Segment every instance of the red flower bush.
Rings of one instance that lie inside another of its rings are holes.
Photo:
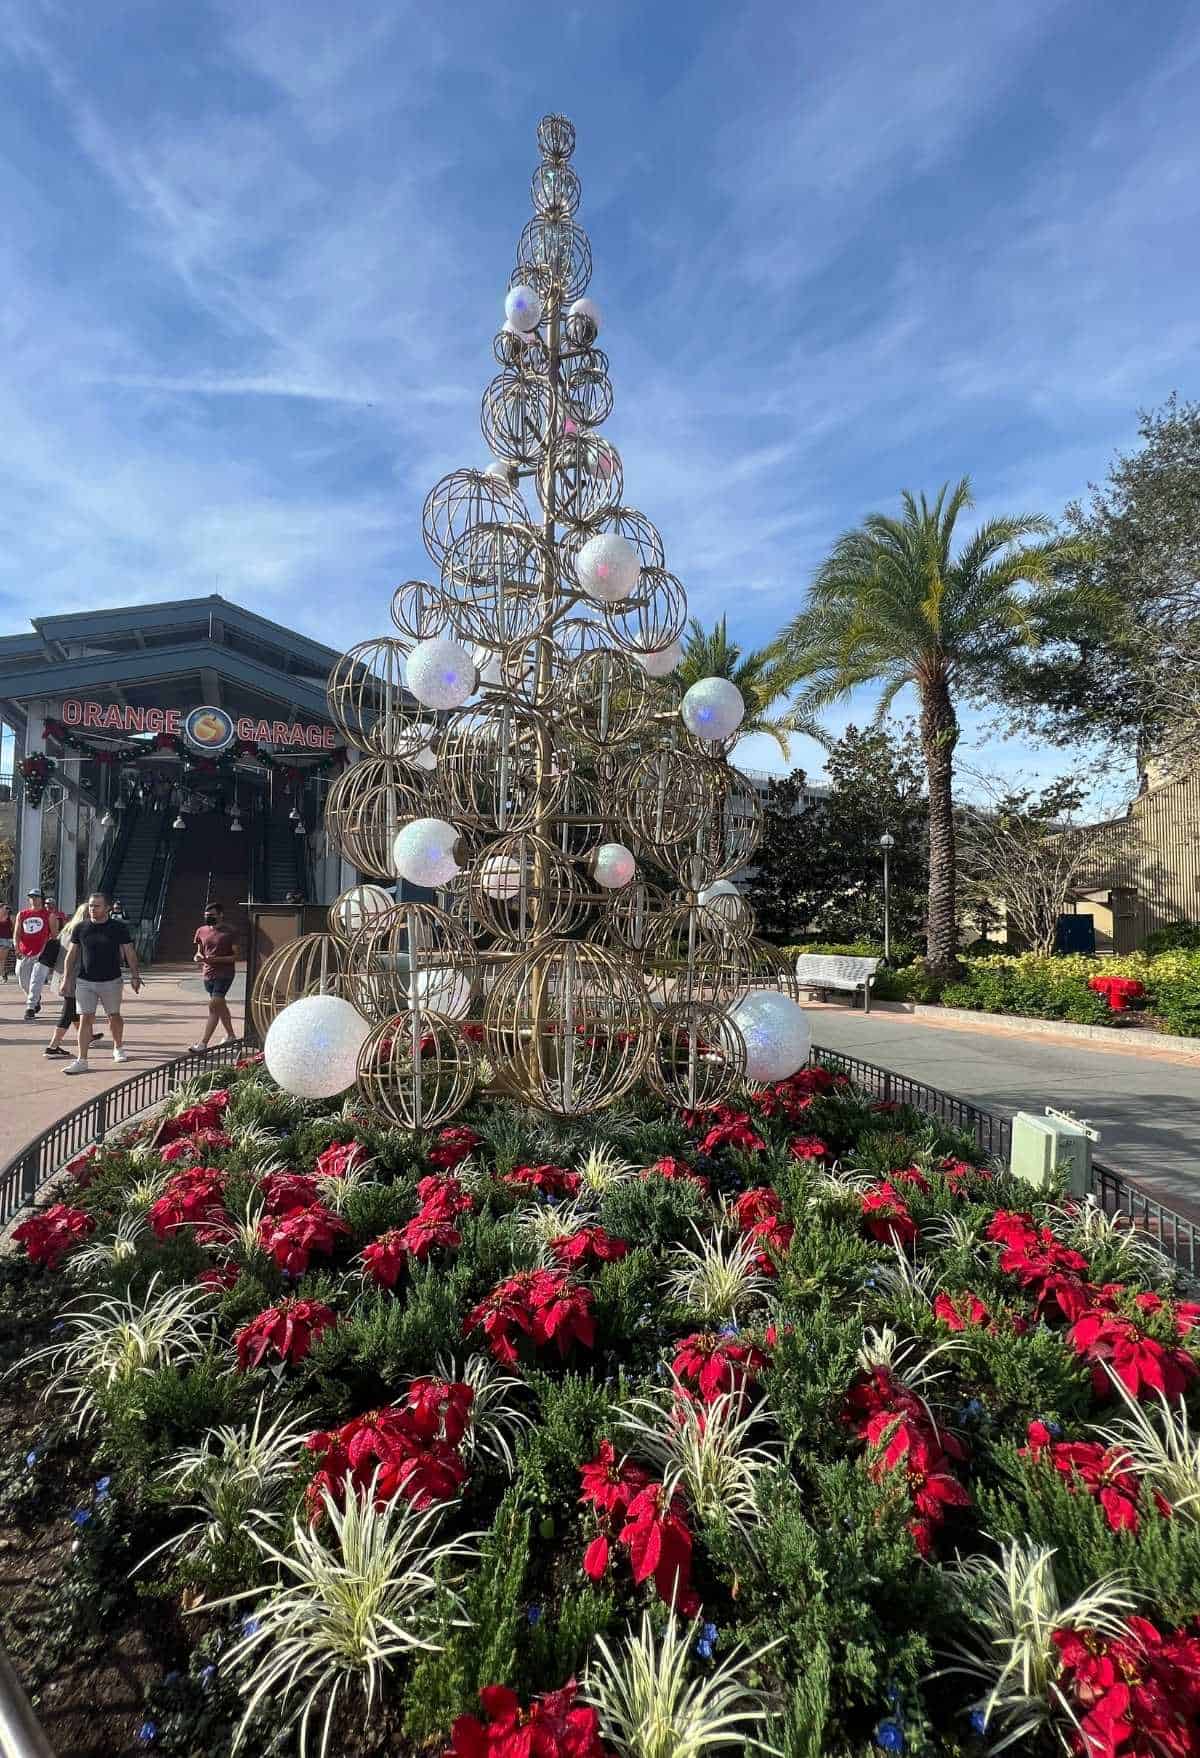
[[[1106,1364],[1132,1398],[1139,1399],[1158,1392],[1171,1403],[1179,1401],[1196,1375],[1197,1365],[1184,1349],[1165,1346],[1147,1335],[1131,1320],[1100,1310],[1087,1311],[1072,1324],[1066,1336],[1071,1349],[1092,1365],[1092,1386],[1097,1398],[1107,1398],[1113,1392]]]
[[[148,1218],[155,1237],[161,1241],[171,1237],[182,1227],[195,1226],[199,1238],[229,1222],[224,1206],[225,1174],[217,1167],[189,1167],[172,1174],[161,1194],[149,1208]]]
[[[1140,1479],[1131,1468],[1129,1453],[1118,1447],[1106,1448],[1099,1442],[1055,1442],[1044,1422],[1034,1421],[1028,1425],[1028,1445],[1021,1454],[1050,1465],[1066,1482],[1072,1493],[1082,1489],[1100,1503],[1110,1530],[1137,1532],[1139,1525],[1139,1500]],[[1160,1511],[1170,1515],[1170,1506],[1160,1497],[1155,1498]]]
[[[1049,1227],[1037,1227],[1028,1214],[997,1210],[989,1224],[984,1237],[1003,1246],[999,1261],[1000,1270],[1015,1277],[1022,1287],[1032,1293],[1039,1314],[1053,1307],[1068,1321],[1078,1318],[1090,1302],[1084,1278],[1089,1267],[1085,1256],[1060,1242]]]
[[[832,1091],[837,1084],[844,1084],[844,1077],[833,1077],[824,1067],[805,1067],[786,1079],[755,1091],[750,1101],[762,1116],[769,1118],[781,1115],[789,1121],[796,1122],[812,1104],[815,1098]]]
[[[629,1503],[625,1524],[617,1535],[618,1542],[628,1550],[634,1581],[637,1585],[652,1577],[660,1599],[686,1617],[693,1617],[700,1608],[700,1597],[691,1584],[692,1536],[686,1521],[686,1506],[679,1491],[669,1497],[663,1484],[650,1482]]]
[[[891,1182],[885,1180],[863,1192],[860,1198],[864,1229],[872,1237],[884,1243],[907,1247],[918,1238],[918,1228],[908,1209],[903,1197]]]
[[[964,1460],[967,1450],[956,1437],[938,1428],[923,1402],[885,1366],[858,1375],[848,1390],[844,1416],[871,1451],[868,1473],[876,1483],[899,1482],[910,1499],[913,1513],[908,1525],[920,1555],[930,1556],[936,1534],[948,1508],[970,1506],[970,1495],[953,1473],[950,1462]]]
[[[267,1213],[276,1216],[282,1216],[300,1209],[308,1208],[319,1202],[319,1193],[315,1176],[285,1171],[266,1175],[260,1181],[260,1187],[266,1200]]]
[[[305,1446],[318,1457],[318,1469],[307,1490],[311,1518],[321,1513],[323,1491],[341,1502],[348,1486],[360,1494],[366,1491],[377,1471],[376,1503],[382,1506],[400,1494],[420,1511],[457,1495],[470,1475],[457,1447],[465,1433],[474,1396],[473,1388],[462,1383],[422,1379],[412,1382],[402,1406],[388,1406],[356,1417],[339,1429],[310,1435]]]
[[[792,1139],[789,1144],[789,1153],[792,1158],[799,1161],[813,1161],[828,1158],[832,1151],[824,1140],[816,1136],[799,1136]]]
[[[160,1160],[162,1164],[182,1163],[188,1161],[199,1163],[206,1155],[229,1148],[232,1144],[232,1138],[224,1131],[218,1128],[200,1128],[185,1136],[180,1136],[170,1141],[160,1149]]]
[[[473,1715],[458,1716],[452,1727],[450,1753],[456,1758],[603,1758],[605,1750],[599,1735],[599,1724],[596,1710],[576,1705],[576,1681],[572,1678],[560,1689],[535,1700],[528,1710],[523,1710],[516,1694],[507,1687],[492,1684],[478,1693],[486,1722]]]
[[[279,1268],[293,1275],[301,1275],[308,1269],[311,1255],[315,1252],[325,1255],[331,1254],[338,1238],[348,1236],[351,1230],[343,1220],[318,1203],[309,1207],[293,1210],[281,1218],[264,1217],[259,1226],[259,1242],[263,1249],[272,1257]]]
[[[782,1221],[779,1217],[770,1217],[744,1230],[745,1236],[755,1241],[760,1248],[754,1258],[754,1266],[761,1274],[774,1277],[777,1273],[777,1260],[786,1254],[795,1233],[794,1224]]]
[[[231,1100],[231,1095],[228,1090],[220,1089],[211,1093],[202,1101],[163,1121],[158,1130],[158,1141],[160,1146],[203,1129],[214,1129],[219,1127],[221,1119]]]
[[[101,1146],[95,1144],[74,1157],[67,1164],[64,1170],[71,1179],[76,1189],[81,1190],[88,1188],[93,1181],[102,1155]]]
[[[419,1213],[422,1219],[452,1221],[460,1214],[472,1212],[474,1208],[474,1199],[456,1178],[430,1175],[418,1181],[417,1192],[421,1205]]]
[[[521,1166],[504,1175],[501,1182],[511,1188],[527,1188],[555,1197],[575,1195],[580,1188],[581,1176],[576,1172],[551,1164],[533,1166]]]
[[[580,1468],[581,1488],[580,1500],[605,1517],[623,1520],[633,1499],[651,1480],[650,1474],[625,1456],[618,1461],[612,1442],[605,1438],[601,1442],[597,1458]]]
[[[968,1290],[952,1295],[941,1291],[934,1297],[933,1310],[935,1317],[955,1332],[962,1332],[970,1328],[983,1328],[990,1324],[989,1310],[981,1298]]]
[[[1200,1747],[1200,1636],[1181,1628],[1166,1636],[1142,1616],[1130,1615],[1127,1620],[1127,1633],[1115,1638],[1086,1630],[1059,1630],[1052,1635],[1060,1665],[1058,1684],[1075,1712],[1075,1724],[1069,1735],[1071,1750],[1088,1758],[1190,1758]]]
[[[692,1334],[680,1340],[671,1365],[673,1373],[684,1385],[695,1389],[703,1403],[710,1404],[723,1395],[741,1394],[768,1364],[768,1357],[754,1345],[740,1343],[735,1338],[718,1333],[705,1332]]]
[[[226,1291],[233,1288],[240,1278],[241,1268],[236,1262],[227,1261],[221,1264],[207,1268],[199,1273],[197,1280],[199,1285]]]
[[[925,1195],[929,1195],[931,1187],[928,1180],[918,1167],[910,1166],[890,1173],[893,1182],[907,1185]]]
[[[95,1219],[84,1211],[61,1203],[57,1203],[17,1226],[12,1233],[13,1240],[24,1247],[30,1261],[55,1270],[67,1254],[95,1230]]]
[[[504,1280],[467,1315],[463,1325],[464,1338],[477,1329],[482,1329],[494,1358],[511,1366],[517,1362],[516,1336],[525,1335],[539,1349],[554,1341],[563,1356],[574,1342],[591,1349],[596,1337],[589,1290],[571,1281],[565,1271],[524,1271]]]
[[[699,1144],[701,1153],[711,1154],[726,1146],[748,1152],[764,1151],[767,1143],[752,1127],[748,1113],[732,1111],[729,1107],[720,1106],[711,1115],[715,1120]]]
[[[482,1143],[483,1138],[467,1126],[445,1127],[438,1133],[433,1146],[426,1156],[430,1164],[445,1170],[452,1170],[469,1157],[476,1147]]]
[[[710,1195],[711,1183],[708,1177],[697,1172],[684,1161],[676,1157],[664,1156],[640,1173],[642,1180],[648,1180],[654,1177],[660,1177],[668,1181],[691,1182],[706,1196]]]
[[[235,1339],[239,1372],[260,1366],[269,1351],[286,1363],[292,1366],[306,1358],[314,1340],[337,1322],[337,1315],[324,1303],[305,1299],[284,1301],[260,1313],[237,1333]]]
[[[367,1159],[367,1151],[363,1144],[356,1141],[347,1143],[333,1142],[315,1159],[313,1171],[315,1177],[342,1177],[364,1164]]]
[[[782,1213],[782,1200],[772,1187],[762,1186],[745,1190],[731,1205],[731,1212],[743,1232],[764,1221],[779,1217]]]
[[[589,1226],[550,1241],[549,1249],[559,1263],[568,1268],[575,1265],[585,1265],[590,1261],[598,1263],[616,1261],[627,1255],[629,1248],[628,1241],[609,1235],[601,1226]]]
[[[393,1227],[365,1246],[361,1254],[364,1266],[364,1273],[379,1285],[394,1289],[406,1265],[408,1253],[402,1239],[402,1229]]]

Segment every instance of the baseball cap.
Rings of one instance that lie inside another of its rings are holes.
[[[34,887],[27,892],[27,896],[44,900],[45,894],[40,888]]]

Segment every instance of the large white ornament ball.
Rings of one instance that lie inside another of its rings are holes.
[[[535,329],[542,316],[542,302],[536,290],[528,286],[518,285],[510,290],[505,301],[505,311],[508,324],[520,334],[527,334]]]
[[[484,857],[479,868],[479,878],[483,891],[490,897],[506,902],[516,898],[520,890],[523,872],[526,863],[516,857],[500,854],[492,854]]]
[[[684,656],[684,650],[680,641],[675,640],[668,647],[653,651],[639,651],[634,655],[649,676],[655,678],[662,678],[667,676],[677,668]]]
[[[458,643],[444,637],[434,637],[417,643],[408,655],[405,668],[405,680],[409,690],[424,706],[434,709],[448,710],[462,706],[477,688],[477,671],[470,654]]]
[[[619,533],[601,533],[589,539],[581,548],[576,563],[577,576],[586,594],[598,602],[615,603],[628,597],[637,585],[640,568],[640,558],[633,544]]]
[[[322,1099],[338,1095],[356,1082],[358,1056],[371,1028],[350,1002],[336,996],[316,995],[294,1001],[278,1014],[268,1029],[264,1044],[265,1065],[269,1074],[285,1092],[304,1099]]]
[[[630,849],[621,843],[610,842],[601,844],[595,852],[592,863],[592,874],[598,884],[609,889],[618,889],[630,883],[636,871],[636,860]]]
[[[395,908],[395,899],[392,892],[376,884],[362,883],[351,888],[336,900],[336,916],[339,929],[347,938],[351,937],[371,921]]]
[[[747,904],[738,887],[730,880],[719,880],[699,891],[697,900],[703,919],[715,927],[724,926],[733,927],[745,922],[749,913]]]
[[[415,983],[410,991],[410,1005],[453,1019],[465,1018],[471,1003],[471,982],[467,976],[451,967],[439,966],[419,971]]]
[[[393,846],[393,859],[396,872],[400,878],[422,887],[435,888],[446,884],[461,871],[456,852],[461,834],[452,823],[438,818],[424,817],[412,820],[397,833]]]
[[[602,323],[601,309],[595,301],[586,297],[579,298],[569,307],[568,314],[570,318],[579,319],[591,326],[592,336],[599,335]]]
[[[732,681],[716,676],[699,679],[686,691],[680,707],[680,713],[687,729],[702,740],[723,741],[734,733],[744,717],[745,705],[741,692]]]
[[[747,1050],[746,1077],[754,1082],[771,1082],[786,1079],[804,1065],[809,1055],[811,1036],[806,1013],[794,1000],[778,991],[754,991],[747,995],[731,1010],[730,1019],[745,1041]]]

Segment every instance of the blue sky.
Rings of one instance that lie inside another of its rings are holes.
[[[1058,510],[1134,438],[1137,406],[1196,391],[1200,261],[1200,12],[1184,0],[1129,6],[1094,0],[905,0],[520,6],[307,0],[0,0],[0,188],[0,632],[26,627],[30,613],[219,592],[340,645],[385,628],[391,587],[425,568],[418,515],[426,490],[445,469],[483,459],[477,411],[535,157],[534,124],[549,107],[570,114],[617,399],[607,430],[624,456],[626,499],[654,518],[699,616],[727,613],[739,639],[763,641],[801,604],[813,567],[837,532],[900,492],[971,473],[979,511]],[[968,763],[1034,775],[1064,768],[1061,755],[987,741],[972,718]],[[778,768],[769,746],[742,759]]]

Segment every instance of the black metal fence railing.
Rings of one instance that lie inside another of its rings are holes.
[[[844,1053],[826,1050],[814,1044],[812,1051],[812,1060],[849,1077],[858,1086],[883,1102],[909,1105],[920,1111],[973,1134],[981,1151],[996,1158],[1007,1160],[1011,1143],[1011,1119],[982,1109],[954,1095]]]
[[[200,1073],[235,1061],[244,1051],[240,1040],[200,1055],[188,1054],[154,1066],[98,1093],[37,1136],[0,1170],[0,1226],[6,1226],[17,1211],[34,1203],[45,1184],[75,1156],[94,1143],[103,1139],[110,1131],[166,1099],[179,1084]]]
[[[1162,1251],[1194,1279],[1200,1276],[1200,1225],[1157,1201],[1117,1171],[1094,1162],[1092,1168],[1094,1192],[1105,1213],[1126,1215],[1137,1228],[1153,1240]]]

